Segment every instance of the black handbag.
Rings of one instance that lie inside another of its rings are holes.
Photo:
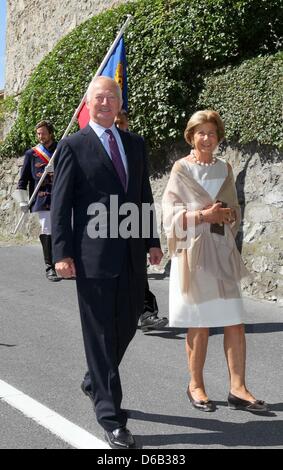
[[[224,224],[213,223],[215,224],[210,224],[210,232],[212,233],[216,233],[216,234],[224,236],[225,234],[225,229]],[[216,203],[222,202],[221,203],[221,207],[223,208],[227,208],[227,203],[217,200]]]

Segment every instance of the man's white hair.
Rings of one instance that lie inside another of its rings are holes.
[[[97,83],[99,83],[101,81],[109,81],[109,83],[113,84],[115,87],[117,91],[117,95],[121,105],[122,105],[122,93],[121,89],[119,85],[116,81],[109,77],[103,76],[99,76],[93,78],[88,87],[86,94],[86,103],[89,103],[92,97],[94,89]]]

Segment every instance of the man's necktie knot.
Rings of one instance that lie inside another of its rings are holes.
[[[111,157],[112,158],[112,162],[118,175],[123,186],[125,191],[126,191],[127,185],[127,177],[122,159],[116,139],[111,129],[106,129],[105,131],[108,136],[108,139]]]
[[[105,131],[108,135],[109,136],[113,136],[114,138],[113,133],[111,130],[112,129],[106,129]]]

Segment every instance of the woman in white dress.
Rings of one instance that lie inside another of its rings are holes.
[[[203,372],[207,349],[209,333],[209,327],[224,326],[224,347],[230,378],[230,391],[228,397],[228,404],[230,408],[254,411],[263,411],[267,409],[266,403],[256,399],[245,386],[245,367],[246,353],[243,317],[244,312],[239,283],[242,278],[248,274],[235,243],[235,237],[240,224],[240,213],[232,170],[231,166],[213,155],[219,143],[224,138],[224,125],[218,113],[211,110],[197,111],[189,120],[184,135],[186,140],[193,148],[190,154],[174,164],[163,198],[163,222],[167,237],[171,263],[169,298],[169,320],[172,327],[188,327],[186,346],[191,379],[187,390],[188,398],[194,407],[203,411],[215,411],[215,405],[207,396],[204,383]]]

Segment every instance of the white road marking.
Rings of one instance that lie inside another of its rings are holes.
[[[107,449],[111,448],[107,444],[85,430],[66,419],[52,410],[36,401],[12,386],[1,380],[0,381],[0,400],[2,400],[14,408],[22,412],[27,417],[33,420],[73,447],[79,449]]]

